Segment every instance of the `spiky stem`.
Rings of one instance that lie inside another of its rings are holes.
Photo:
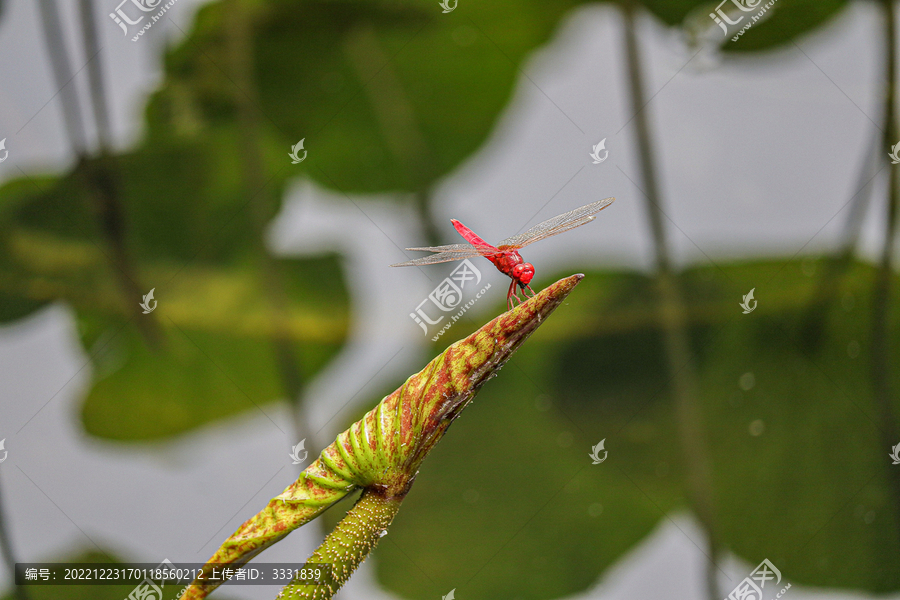
[[[399,510],[403,496],[387,496],[371,488],[365,490],[355,505],[339,523],[307,561],[310,563],[331,565],[331,577],[328,583],[309,585],[296,578],[280,592],[277,598],[285,600],[330,600],[375,547]]]

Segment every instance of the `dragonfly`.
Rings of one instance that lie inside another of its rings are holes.
[[[428,247],[407,248],[408,251],[428,251],[434,254],[416,259],[391,265],[393,267],[428,265],[482,256],[492,262],[499,271],[512,279],[507,296],[507,306],[510,310],[514,305],[514,301],[523,302],[517,293],[517,287],[525,297],[536,295],[530,285],[535,273],[534,265],[525,261],[517,251],[534,242],[568,231],[594,220],[597,213],[612,204],[615,199],[611,197],[578,208],[544,221],[522,233],[513,236],[502,241],[496,246],[489,244],[473,231],[454,218],[450,220],[457,231],[468,243]]]

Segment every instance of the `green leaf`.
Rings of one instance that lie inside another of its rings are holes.
[[[771,11],[771,17],[754,23],[737,41],[732,42],[734,35],[729,36],[723,46],[723,51],[737,53],[763,51],[793,46],[798,39],[823,27],[830,21],[836,18],[850,3],[846,0],[775,0],[775,4],[762,16]],[[746,13],[745,23],[751,18],[759,15],[759,10]],[[761,6],[768,4],[764,1]]]
[[[549,38],[560,19],[579,2],[568,0],[518,4],[513,11],[507,4],[494,1],[473,3],[444,15],[437,4],[409,0],[372,2],[279,0],[261,5],[254,19],[253,51],[270,171],[283,176],[304,173],[328,188],[350,192],[421,191],[449,172],[481,146],[509,100],[523,59]],[[235,112],[230,75],[215,58],[226,51],[225,6],[217,2],[201,9],[196,26],[187,39],[167,56],[167,81],[153,99],[148,112],[153,136],[190,138],[200,132],[231,127]],[[295,167],[284,169],[289,149],[303,137],[309,158]]]
[[[277,335],[288,339],[300,358],[301,377],[308,379],[325,366],[343,344],[348,326],[348,302],[338,257],[331,255],[300,260],[271,258],[283,280],[287,304],[284,315],[275,318],[258,259],[260,240],[246,224],[245,201],[235,180],[226,185],[219,179],[222,157],[204,144],[171,144],[169,154],[151,146],[116,159],[128,250],[134,269],[129,278],[139,279],[147,287],[126,298],[109,243],[99,229],[85,174],[101,161],[85,161],[65,176],[17,179],[0,188],[0,222],[6,234],[0,241],[0,322],[14,320],[61,299],[74,308],[83,344],[94,363],[96,380],[83,406],[84,426],[95,436],[116,439],[151,439],[170,436],[204,423],[283,398],[284,394],[272,341]],[[142,315],[137,303],[153,287],[158,309]],[[147,327],[158,336],[157,344],[148,344]]]
[[[707,0],[642,0],[642,4],[667,25],[684,27],[691,36],[701,31],[712,30],[716,36],[721,35],[720,49],[727,53],[740,53],[772,50],[790,46],[800,38],[821,28],[834,18],[849,4],[848,0],[726,0],[723,5],[720,0],[711,2]],[[741,19],[739,24],[729,26],[729,35],[725,34],[710,16],[719,6],[734,21]],[[734,1],[746,6],[753,3],[753,10],[745,11],[738,9]],[[733,41],[738,30],[751,23],[751,27]]]

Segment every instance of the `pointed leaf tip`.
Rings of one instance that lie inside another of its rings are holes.
[[[344,432],[281,494],[275,498],[259,513],[243,524],[217,551],[204,568],[205,573],[214,564],[238,567],[313,518],[357,487],[365,488],[367,494],[396,509],[411,487],[422,461],[480,389],[560,304],[583,278],[582,273],[559,280],[519,305],[495,318],[467,337],[452,344],[357,422]],[[195,580],[183,596],[182,600],[200,600],[218,585]],[[347,578],[358,563],[354,560],[344,572]]]

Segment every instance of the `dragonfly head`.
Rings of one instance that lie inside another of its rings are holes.
[[[533,265],[530,263],[522,263],[515,266],[512,270],[512,277],[523,284],[528,286],[534,275],[535,271]]]

